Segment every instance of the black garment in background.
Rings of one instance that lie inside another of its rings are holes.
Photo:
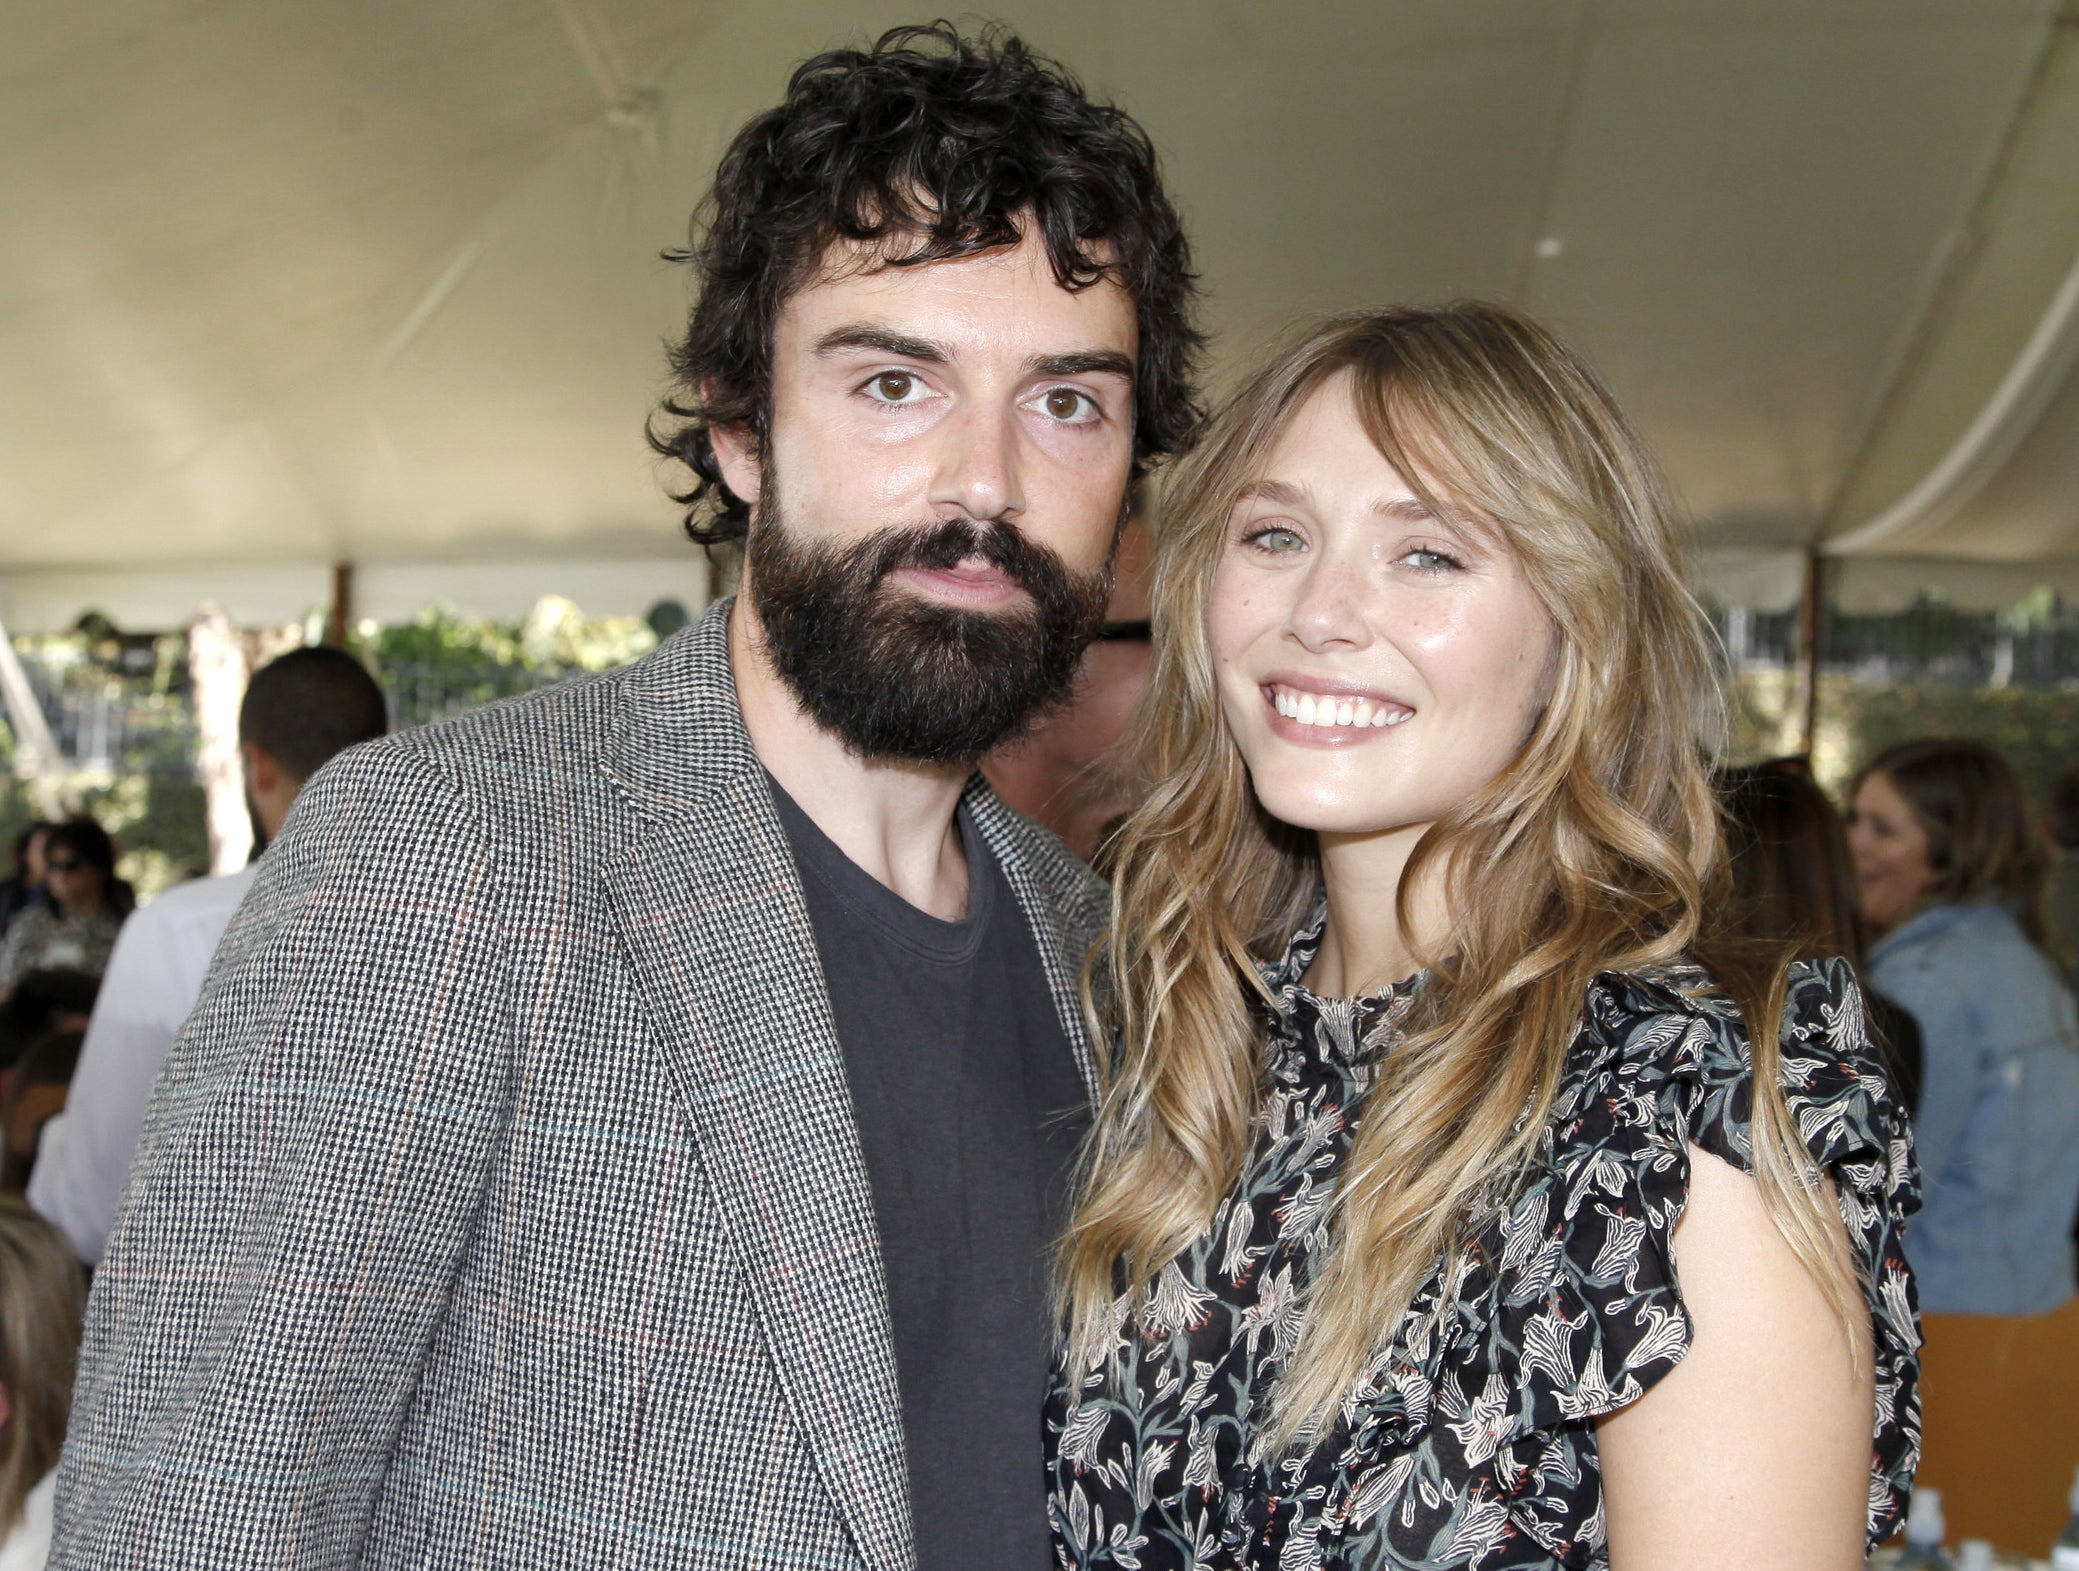
[[[1032,933],[1003,874],[963,810],[958,821],[969,869],[969,915],[946,923],[916,909],[856,866],[774,782],[773,796],[800,869],[858,1121],[886,1271],[921,1571],[1037,1571],[1050,1564],[1040,1417],[1051,1359],[1045,1303],[1046,1250],[1063,1222],[1071,1162],[1088,1118],[1087,1095],[1056,1012]]]
[[[1923,1062],[1923,1045],[1918,1023],[1909,1011],[1888,997],[1865,985],[1863,997],[1872,1043],[1893,1075],[1898,1102],[1914,1117],[1918,1114]]]
[[[22,911],[34,904],[41,903],[46,897],[41,887],[29,884],[23,877],[11,876],[0,880],[0,933],[4,933],[6,926]]]

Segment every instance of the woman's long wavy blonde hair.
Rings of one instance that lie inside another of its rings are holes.
[[[1302,403],[1345,372],[1358,415],[1381,454],[1439,516],[1469,512],[1512,550],[1556,630],[1548,700],[1515,760],[1421,840],[1397,897],[1406,933],[1411,886],[1448,868],[1450,929],[1422,959],[1432,973],[1370,1096],[1341,1178],[1328,1263],[1314,1285],[1298,1347],[1279,1381],[1275,1439],[1288,1444],[1328,1418],[1398,1326],[1419,1287],[1535,1152],[1594,974],[1696,957],[1740,1004],[1751,1027],[1755,1075],[1754,1168],[1771,1216],[1850,1327],[1867,1316],[1842,1228],[1777,1084],[1785,949],[1710,942],[1701,918],[1724,882],[1721,839],[1700,736],[1715,713],[1709,627],[1687,589],[1673,506],[1644,448],[1593,373],[1539,325],[1502,306],[1461,304],[1364,312],[1324,321],[1248,381],[1172,479],[1159,534],[1154,597],[1158,653],[1134,736],[1146,797],[1114,839],[1114,917],[1086,990],[1097,1029],[1118,1044],[1059,1261],[1059,1303],[1076,1357],[1092,1359],[1167,1263],[1207,1228],[1243,1168],[1263,1087],[1264,990],[1255,961],[1279,955],[1320,898],[1315,841],[1262,811],[1223,717],[1206,636],[1208,597],[1241,489],[1259,477],[1273,443]]]

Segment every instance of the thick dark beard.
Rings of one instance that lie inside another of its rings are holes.
[[[1075,574],[1054,553],[1001,522],[985,525],[966,519],[880,531],[845,546],[804,539],[787,530],[769,472],[746,547],[747,591],[764,632],[767,658],[812,719],[861,757],[971,764],[1070,694],[1084,649],[1101,625],[1112,585],[1111,562],[1095,573]],[[884,582],[900,568],[948,569],[978,557],[1013,578],[1031,598],[1002,611],[975,611],[923,600]]]

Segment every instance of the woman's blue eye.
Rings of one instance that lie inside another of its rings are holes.
[[[1244,537],[1244,543],[1265,551],[1281,552],[1304,549],[1304,543],[1294,530],[1283,526],[1269,526],[1253,531]]]
[[[1411,565],[1418,571],[1428,573],[1439,573],[1458,568],[1463,565],[1459,560],[1444,552],[1427,548],[1416,548],[1406,553],[1401,560]]]

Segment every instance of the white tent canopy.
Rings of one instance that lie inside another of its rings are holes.
[[[16,629],[62,625],[90,606],[129,626],[168,626],[210,597],[247,622],[296,616],[330,597],[332,563],[354,563],[356,611],[390,617],[439,598],[502,615],[554,590],[599,613],[703,596],[706,581],[640,435],[686,302],[684,276],[664,263],[733,128],[775,98],[792,62],[923,13],[889,4],[794,0],[80,0],[66,7],[10,6],[0,56],[0,618]],[[1788,604],[1809,549],[1843,553],[1837,587],[1858,604],[1891,603],[1931,581],[1982,604],[2038,581],[2079,584],[2079,178],[2079,26],[2056,0],[1200,0],[1013,0],[995,12],[1148,125],[1193,230],[1220,367],[1248,358],[1297,317],[1358,303],[1467,294],[1509,298],[1552,321],[1600,365],[1656,444],[1699,521],[1708,589],[1756,604]]]

